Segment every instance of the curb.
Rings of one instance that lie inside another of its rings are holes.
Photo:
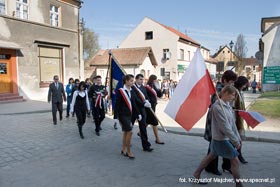
[[[254,137],[250,136],[245,138],[247,139],[243,141],[247,141],[254,142],[271,143],[276,143],[280,144],[280,140],[274,139],[270,139],[266,138]],[[195,133],[189,132],[185,132],[170,130],[167,129],[168,132],[173,134],[182,135],[193,136],[202,137],[203,139],[204,135],[201,133]],[[157,129],[160,131],[165,132],[161,129]]]
[[[276,143],[280,144],[280,140],[264,138],[256,137],[252,137],[252,136],[250,137],[246,137],[246,140],[243,141],[257,142],[270,143]],[[204,137],[202,133],[185,132],[179,131],[169,130],[168,128],[168,133],[170,133],[180,135],[194,136],[199,137]],[[38,111],[21,112],[17,113],[10,113],[0,114],[1,115],[17,115],[32,114],[45,113],[52,112],[52,110],[40,110]],[[164,132],[161,128],[158,128],[158,130]],[[65,108],[64,111],[66,110]]]
[[[32,111],[24,112],[12,113],[8,113],[0,114],[1,115],[19,115],[28,114],[32,114],[45,113],[52,112],[52,110],[40,110],[38,111]],[[63,111],[66,111],[66,109],[63,109]]]

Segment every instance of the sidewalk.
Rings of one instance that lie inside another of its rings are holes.
[[[23,102],[12,103],[8,103],[0,104],[0,115],[11,115],[20,114],[39,113],[50,112],[51,110],[51,103],[40,101],[31,100],[27,100]],[[66,105],[62,107],[65,109],[66,107]]]
[[[247,137],[246,141],[256,141],[274,143],[280,143],[280,119],[268,119],[253,129],[246,129],[246,137]],[[159,99],[157,107],[157,111],[156,113],[161,121],[168,131],[167,132],[181,135],[198,136],[203,137],[205,125],[206,114],[202,117],[192,129],[188,132],[184,129],[166,114],[164,112],[167,102],[163,99]],[[0,104],[0,119],[2,115],[12,115],[21,114],[40,113],[51,112],[51,104],[46,102],[40,101],[29,100],[19,103],[12,103]],[[254,94],[246,93],[245,96],[246,106],[250,105],[260,94]],[[113,116],[107,115],[108,118],[112,118]],[[159,125],[159,129],[162,130],[160,126]],[[66,107],[64,105],[64,110]]]

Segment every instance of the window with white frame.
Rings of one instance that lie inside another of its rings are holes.
[[[52,5],[50,5],[50,25],[58,27],[59,25],[59,7]]]
[[[189,56],[191,55],[190,51],[188,51],[187,56],[187,61],[190,61],[191,57]]]
[[[16,17],[19,18],[24,19],[28,19],[28,0],[16,0]]]
[[[39,46],[39,51],[38,49],[39,54],[38,56],[39,60],[39,64],[40,82],[40,87],[44,87],[48,85],[53,79],[53,75],[58,75],[60,78],[61,81],[63,77],[63,60],[62,56],[63,56],[61,48],[55,48],[51,47]]]
[[[184,49],[180,49],[179,59],[182,60],[184,60]]]
[[[171,52],[170,54],[169,49],[163,49],[163,59],[165,60],[169,60],[171,57]]]
[[[6,14],[5,1],[6,0],[0,0],[0,14],[4,14],[2,15]]]
[[[147,31],[149,32],[145,32],[145,40],[153,40],[153,31]]]

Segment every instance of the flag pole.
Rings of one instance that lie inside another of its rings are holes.
[[[165,127],[164,127],[162,123],[156,115],[154,111],[153,111],[151,107],[150,110],[157,120],[161,126],[165,133],[166,132],[167,134],[167,131]],[[123,68],[123,67],[118,64],[118,61],[115,60],[116,64],[117,63],[124,74],[125,76],[127,74]],[[111,56],[110,54],[111,58],[114,58],[115,59],[113,54],[111,52]],[[111,74],[112,76],[112,71]]]
[[[227,123],[229,123],[229,121],[224,109],[223,105],[222,107],[221,98],[220,100],[219,95],[216,89],[215,93],[217,97],[219,104],[222,109],[224,116],[226,119]]]
[[[109,54],[108,65],[106,77],[105,84],[105,89],[107,87],[109,74],[111,65],[111,50],[109,50],[108,53]],[[111,80],[111,75],[110,78]]]
[[[152,108],[149,108],[152,113],[155,117],[164,131],[165,133],[169,132],[167,130],[163,125],[156,115]]]

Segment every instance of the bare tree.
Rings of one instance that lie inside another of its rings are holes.
[[[89,28],[86,28],[85,26],[83,33],[83,47],[84,47],[83,51],[83,55],[85,63],[85,65],[87,65],[89,60],[100,50],[99,40],[98,42],[99,36],[94,31]]]
[[[235,66],[236,70],[236,73],[237,71],[238,75],[241,75],[242,70],[244,69],[244,65],[243,60],[246,56],[246,54],[248,50],[246,46],[246,43],[245,38],[243,34],[239,34],[235,43],[234,49],[235,55],[240,59],[238,60],[237,61]]]

